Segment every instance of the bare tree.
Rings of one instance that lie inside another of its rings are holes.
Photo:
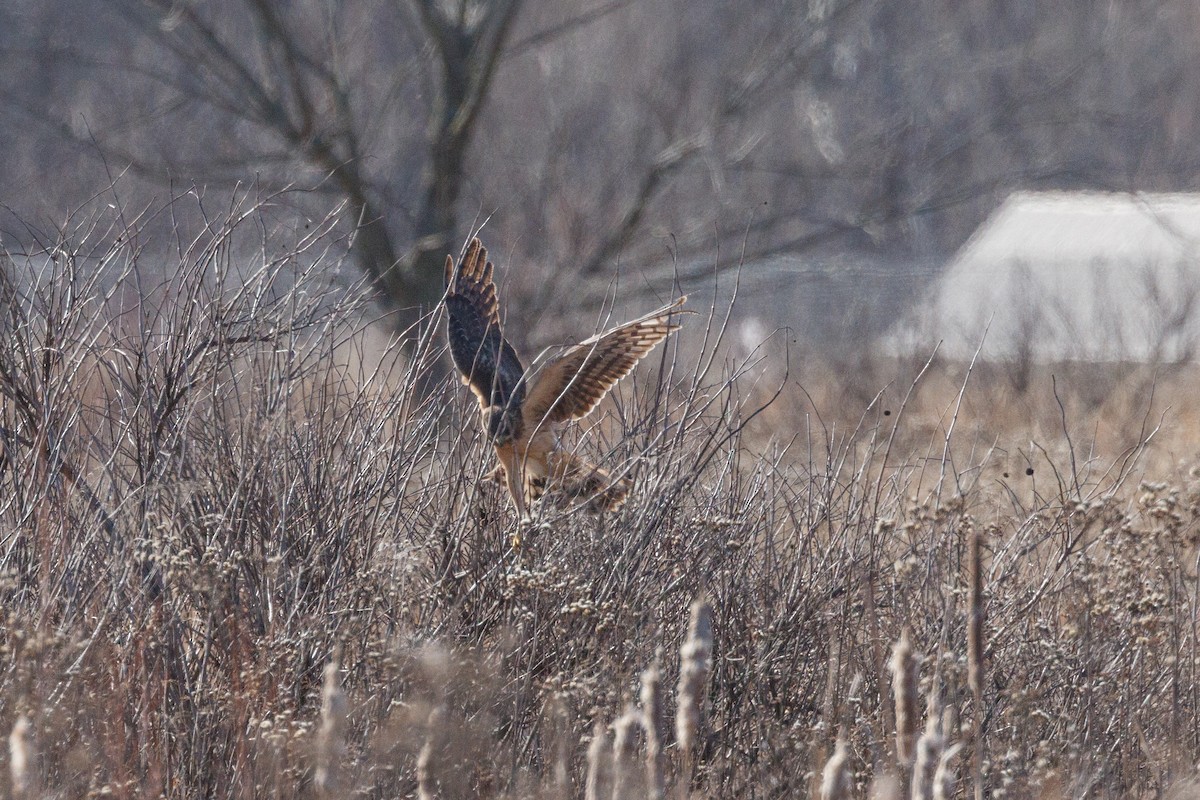
[[[441,269],[446,253],[450,252],[457,219],[457,206],[464,179],[466,154],[482,106],[487,96],[508,32],[521,5],[521,0],[495,0],[491,2],[459,2],[457,9],[449,10],[435,0],[413,0],[423,26],[435,49],[441,78],[429,122],[428,147],[430,155],[422,190],[426,196],[416,220],[416,242],[406,266],[406,272],[423,276],[422,290],[413,294],[424,300],[441,293]],[[436,292],[428,291],[436,277]]]
[[[302,13],[287,13],[269,0],[245,0],[221,11],[245,15],[254,31],[248,43],[236,29],[223,28],[195,7],[166,0],[129,3],[118,0],[115,7],[144,33],[166,48],[183,68],[171,79],[180,101],[209,106],[266,132],[293,157],[324,174],[345,201],[346,215],[356,224],[353,253],[388,305],[399,307],[427,304],[441,295],[440,265],[455,229],[456,203],[462,187],[465,153],[520,0],[461,3],[452,11],[431,0],[411,0],[439,68],[432,73],[434,98],[427,131],[428,164],[420,181],[412,247],[399,247],[385,220],[385,208],[372,178],[362,137],[372,123],[340,55],[348,43],[337,41],[338,26],[348,22],[330,17],[315,37],[300,21]],[[145,172],[168,174],[171,162],[155,163],[132,151],[126,158]],[[262,153],[251,153],[241,160],[244,165],[262,158]]]
[[[347,9],[300,3],[288,9],[267,0],[238,0],[213,7],[161,0],[112,0],[106,5],[138,33],[125,60],[100,59],[88,53],[69,53],[80,65],[115,70],[147,92],[137,99],[149,112],[110,124],[94,119],[82,131],[69,119],[56,119],[59,129],[69,137],[99,146],[99,152],[147,177],[178,180],[181,176],[204,182],[244,182],[252,176],[278,183],[295,181],[297,167],[306,168],[316,177],[315,188],[342,201],[345,216],[354,226],[352,252],[388,307],[403,309],[431,303],[441,294],[441,260],[452,247],[468,149],[521,0],[471,1],[449,4],[428,0],[360,5]],[[378,132],[393,107],[419,108],[407,85],[418,71],[429,99],[418,143],[425,154],[405,206],[411,229],[401,236],[387,218],[393,206],[378,173],[380,158]],[[139,125],[178,128],[189,113],[215,127],[226,126],[225,137],[188,128],[172,145],[200,139],[190,159],[187,147],[150,147],[130,130]],[[379,86],[365,85],[389,72],[398,73]]]
[[[1016,186],[1185,189],[1200,182],[1200,148],[1189,88],[1200,84],[1200,68],[1185,33],[1196,14],[1183,3],[1136,0],[1099,10],[926,0],[900,5],[872,0],[818,0],[762,6],[752,14],[726,0],[598,0],[584,9],[564,0],[355,0],[351,2],[230,0],[201,4],[163,0],[105,0],[101,13],[79,0],[55,0],[12,16],[23,27],[36,18],[45,29],[39,39],[0,30],[0,46],[15,57],[28,37],[27,62],[41,65],[0,76],[7,109],[24,108],[121,170],[130,165],[142,176],[212,185],[253,182],[313,190],[295,201],[316,216],[342,203],[357,262],[392,309],[413,309],[439,296],[441,260],[466,233],[463,224],[486,219],[511,263],[521,265],[511,300],[544,308],[580,302],[580,278],[601,292],[618,263],[649,267],[678,252],[684,275],[711,268],[713,242],[722,242],[719,264],[749,257],[809,251],[863,251],[895,260],[948,254],[964,240],[1000,198]],[[26,137],[13,135],[15,160],[0,165],[0,182],[18,160],[44,172],[54,164]],[[64,172],[54,184],[46,197],[79,183]]]

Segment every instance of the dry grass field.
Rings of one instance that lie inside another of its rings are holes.
[[[179,248],[168,279],[143,272],[134,222],[115,245],[81,257],[103,233],[80,225],[53,246],[54,260],[9,260],[1,275],[0,360],[0,727],[7,735],[5,792],[14,797],[366,798],[1191,797],[1200,742],[1197,634],[1200,428],[1194,408],[1196,377],[1185,370],[1044,368],[1018,392],[1002,368],[922,362],[785,366],[769,348],[743,363],[725,357],[719,320],[694,319],[571,435],[569,444],[635,478],[635,491],[617,514],[544,507],[517,552],[509,545],[517,523],[503,491],[479,481],[492,464],[473,400],[443,368],[444,320],[429,319],[408,352],[388,345],[354,292],[336,288],[325,254],[337,247],[324,227],[282,253],[266,239],[252,262],[243,247],[257,232],[252,209],[233,209]]]

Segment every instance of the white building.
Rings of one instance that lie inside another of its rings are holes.
[[[1173,361],[1192,358],[1200,341],[1200,194],[1018,193],[1011,195],[964,245],[934,287],[934,297],[922,304],[887,339],[887,348],[898,351],[929,350],[940,340],[943,355],[966,360],[982,345],[981,358],[995,361],[1028,357],[1041,362],[1071,360],[1102,361]]]

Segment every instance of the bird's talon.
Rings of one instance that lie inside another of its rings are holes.
[[[531,515],[527,511],[518,517],[516,528],[510,536],[510,540],[513,550],[519,551],[527,538],[526,533],[531,534],[535,527],[535,523]]]

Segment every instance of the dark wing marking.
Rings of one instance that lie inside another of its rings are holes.
[[[468,245],[461,261],[456,268],[451,257],[447,256],[445,269],[447,286],[449,295],[461,297],[468,301],[489,324],[500,327],[500,318],[495,285],[492,278],[494,266],[487,258],[488,253],[478,238],[473,238]]]
[[[502,337],[495,288],[492,278],[493,266],[487,259],[487,252],[475,238],[468,247],[462,262],[455,269],[451,259],[447,258],[448,291],[444,301],[448,312],[448,338],[454,363],[483,406],[519,407],[524,398],[524,368],[514,348]]]
[[[614,384],[631,371],[636,364],[670,333],[681,326],[672,319],[679,314],[686,297],[650,314],[593,337],[570,348],[544,365],[529,389],[523,415],[526,424],[533,426],[584,417],[595,408]]]

